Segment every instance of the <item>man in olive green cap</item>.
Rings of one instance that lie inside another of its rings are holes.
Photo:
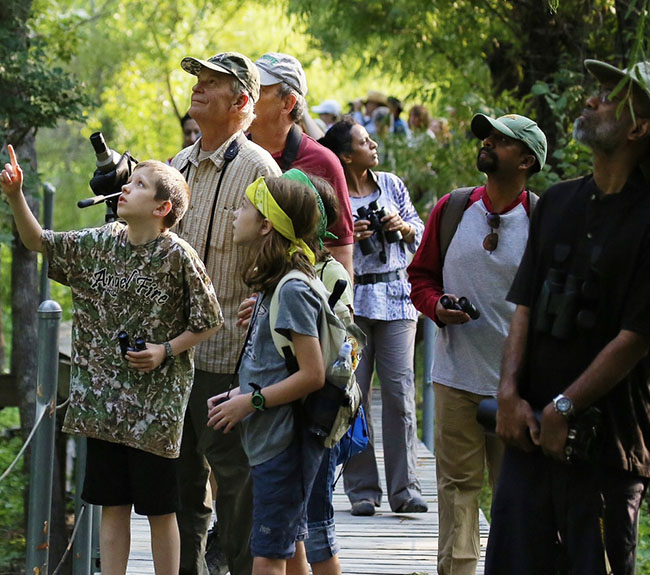
[[[486,575],[549,574],[559,572],[577,575],[634,574],[639,510],[650,480],[650,176],[641,170],[650,156],[650,62],[639,62],[624,70],[596,60],[585,60],[585,67],[601,86],[587,101],[574,126],[574,137],[593,152],[593,174],[552,186],[541,198],[535,214],[526,250],[507,299],[516,305],[503,358],[498,396],[497,432],[507,445],[492,510],[492,522],[486,556]]]
[[[437,466],[439,523],[438,570],[439,575],[475,575],[480,552],[478,496],[483,483],[486,461],[491,484],[496,484],[503,448],[497,437],[487,434],[476,420],[477,405],[482,399],[496,396],[500,361],[508,325],[515,307],[504,300],[527,242],[530,215],[535,195],[525,189],[528,177],[542,168],[546,158],[546,137],[535,122],[527,117],[511,114],[495,119],[478,113],[471,122],[472,133],[482,142],[477,159],[477,169],[487,175],[486,184],[452,191],[437,203],[428,221],[420,247],[408,269],[412,300],[416,308],[437,323],[440,328],[435,345],[435,362],[432,374],[435,398],[435,423],[434,440]],[[468,298],[481,315],[459,307],[458,300],[462,296]]]
[[[190,57],[182,59],[181,68],[197,78],[192,90],[190,114],[199,125],[201,136],[193,145],[182,150],[171,163],[183,173],[191,189],[190,206],[178,229],[179,235],[193,246],[202,258],[220,299],[225,322],[220,333],[196,348],[194,381],[185,420],[179,465],[182,509],[177,515],[181,536],[181,575],[208,575],[205,558],[206,538],[212,514],[211,498],[206,487],[209,471],[213,470],[218,486],[216,505],[220,542],[227,559],[231,575],[250,575],[252,568],[249,541],[252,519],[252,495],[248,461],[241,444],[239,433],[222,433],[207,427],[207,399],[237,385],[235,372],[239,353],[244,343],[245,332],[236,325],[238,305],[250,294],[240,277],[245,251],[232,244],[232,224],[236,208],[241,204],[247,186],[261,176],[282,174],[270,154],[243,135],[254,117],[254,105],[260,94],[259,71],[250,59],[239,53],[225,51],[206,60]]]

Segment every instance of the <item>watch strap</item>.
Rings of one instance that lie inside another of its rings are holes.
[[[174,362],[175,358],[171,345],[169,341],[165,341],[163,344],[164,348],[165,348],[166,356],[164,361],[163,364],[170,364]]]
[[[253,389],[251,397],[251,404],[255,410],[260,411],[265,411],[265,398],[261,391],[261,387],[253,382],[249,384]]]

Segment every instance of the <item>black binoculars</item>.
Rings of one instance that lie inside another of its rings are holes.
[[[480,311],[471,303],[469,299],[465,297],[461,297],[456,301],[444,294],[440,299],[440,303],[445,309],[452,310],[460,310],[467,314],[471,319],[475,320],[480,317]]]
[[[373,231],[382,233],[388,243],[395,243],[403,239],[400,230],[388,231],[383,230],[383,224],[382,219],[387,215],[385,209],[378,206],[377,201],[371,201],[368,205],[358,208],[357,213],[359,219],[369,221],[369,225],[368,229]],[[374,247],[371,241],[371,238],[366,238],[359,241],[360,248],[363,255],[369,255],[375,251]]]
[[[597,302],[598,293],[595,281],[585,281],[573,274],[566,274],[557,268],[550,268],[541,290],[538,301],[537,310],[534,326],[537,331],[549,334],[559,339],[565,339],[571,336],[575,328],[586,329],[592,328],[596,322],[596,312],[592,309],[582,309],[591,306]]]
[[[134,344],[133,348],[130,344],[129,336],[125,331],[121,331],[118,335],[118,341],[120,348],[122,356],[125,357],[128,351],[141,351],[146,349],[146,343],[144,337],[135,337]]]

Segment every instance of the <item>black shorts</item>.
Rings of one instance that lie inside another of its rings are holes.
[[[87,438],[87,449],[86,469],[82,496],[83,500],[94,505],[111,506],[133,505],[136,513],[142,515],[153,516],[174,513],[180,508],[179,487],[177,473],[177,459],[164,458],[144,451],[119,444],[96,439]]]

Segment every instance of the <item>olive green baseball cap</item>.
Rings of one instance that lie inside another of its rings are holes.
[[[650,61],[644,61],[638,62],[630,68],[620,69],[614,66],[604,62],[592,59],[587,59],[583,62],[586,68],[600,83],[607,83],[618,84],[625,77],[629,78],[633,85],[637,94],[645,100],[646,105],[650,106]]]
[[[206,60],[190,57],[184,58],[181,62],[181,67],[188,73],[198,76],[203,67],[222,73],[228,74],[233,76],[246,88],[254,102],[258,102],[260,90],[260,77],[258,69],[248,57],[236,52],[226,52],[217,54]]]
[[[536,122],[527,117],[515,114],[508,114],[495,119],[479,113],[474,116],[471,122],[471,130],[474,135],[481,140],[486,138],[493,129],[509,137],[523,142],[530,150],[536,158],[538,162],[537,171],[541,170],[545,164],[547,153],[547,140],[545,135]]]

